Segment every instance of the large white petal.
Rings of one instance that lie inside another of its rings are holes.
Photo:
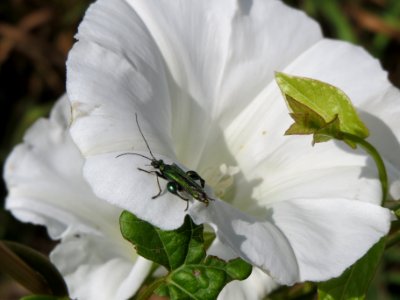
[[[222,111],[226,115],[228,110],[232,110],[229,116],[225,116],[229,121],[251,99],[273,78],[274,71],[285,66],[301,53],[321,38],[321,34],[318,24],[299,11],[290,8],[278,1],[265,0],[249,1],[232,1],[228,0],[218,1],[140,1],[130,0],[129,2],[145,22],[161,51],[176,83],[186,91],[200,107],[211,112],[217,117]],[[175,117],[181,117],[178,112]],[[307,35],[301,34],[307,31]]]
[[[147,150],[138,129],[135,119],[135,113],[138,114],[139,122],[154,152],[173,155],[170,141],[171,111],[167,79],[163,61],[156,46],[143,23],[132,8],[124,1],[108,1],[100,0],[91,6],[79,28],[78,41],[74,46],[70,53],[67,64],[67,90],[69,98],[72,104],[73,120],[71,131],[72,136],[84,156],[105,153],[118,150]]]
[[[257,207],[267,205],[272,203],[300,197],[313,199],[318,198],[342,197],[376,204],[380,204],[382,199],[381,187],[374,162],[365,155],[361,150],[355,151],[351,149],[340,149],[348,147],[344,145],[336,146],[336,142],[321,144],[312,147],[310,139],[303,137],[285,137],[289,140],[265,159],[245,176],[237,178],[237,192],[234,199],[233,204],[252,214],[257,216]],[[242,199],[252,199],[252,205]]]
[[[150,138],[157,137],[152,144],[156,152],[172,157],[169,140],[171,124],[175,149],[181,161],[189,167],[195,166],[199,161],[207,135],[212,134],[210,116],[219,117],[218,122],[228,123],[272,78],[274,70],[285,66],[295,57],[322,37],[318,25],[302,13],[287,7],[278,1],[203,1],[199,2],[121,1],[99,1],[92,5],[79,29],[78,42],[71,52],[68,63],[68,92],[73,105],[74,114],[77,118],[71,132],[84,155],[126,149],[144,149],[143,141],[138,136],[133,116],[137,110],[153,127],[146,131]],[[168,67],[166,71],[157,46],[159,47]],[[170,71],[173,78],[168,80]],[[90,118],[81,118],[89,114]],[[308,32],[305,37],[301,32]]]
[[[290,284],[299,279],[299,271],[295,256],[288,240],[283,234],[280,229],[270,222],[270,217],[263,220],[258,220],[235,209],[231,206],[222,201],[216,200],[210,202],[209,207],[201,206],[194,206],[190,211],[192,219],[197,223],[207,223],[213,226],[219,240],[227,247],[229,252],[233,251],[238,256],[269,273],[277,282],[285,284]]]
[[[387,233],[390,227],[391,215],[389,210],[376,205],[362,202],[336,198],[337,199],[298,199],[280,202],[272,206],[272,218],[277,227],[282,231],[289,241],[295,254],[299,268],[300,274],[299,281],[323,281],[338,276],[349,266],[364,255],[377,241]]]
[[[249,212],[257,211],[258,200],[264,199],[268,203],[295,198],[299,196],[316,198],[337,196],[352,199],[358,199],[374,203],[381,203],[381,190],[377,175],[377,171],[373,161],[359,148],[356,152],[342,143],[332,141],[311,146],[311,137],[299,136],[284,136],[284,131],[294,122],[290,119],[287,109],[278,89],[275,84],[271,84],[237,118],[225,131],[226,143],[234,158],[230,165],[238,165],[241,171],[236,177],[236,192],[234,205]],[[241,200],[253,198],[254,207]]]
[[[381,202],[381,192],[375,164],[363,150],[354,151],[340,143],[329,142],[312,147],[310,138],[282,135],[292,122],[277,85],[273,82],[225,129],[224,134],[229,149],[243,172],[240,183],[256,182],[252,197],[268,199],[268,202],[296,197],[296,192],[305,197],[324,197],[330,194],[346,198],[351,198],[376,203]],[[391,181],[398,183],[391,186],[392,196],[397,198],[399,194],[398,182],[400,175],[400,162],[392,150],[399,148],[398,116],[399,112],[396,96],[400,93],[388,81],[384,72],[377,61],[373,59],[363,50],[347,43],[328,40],[322,40],[300,56],[283,71],[296,75],[316,78],[338,86],[345,91],[360,110],[360,114],[371,131],[371,140],[386,160]]]
[[[315,78],[329,83],[342,89],[349,97],[358,110],[362,119],[370,130],[370,140],[379,151],[388,164],[391,183],[396,184],[391,191],[394,198],[400,197],[399,181],[400,171],[400,157],[394,154],[400,152],[400,132],[399,128],[400,104],[400,92],[388,81],[387,72],[383,70],[378,60],[373,58],[363,49],[345,42],[324,39],[319,42],[298,58],[284,71],[290,74]]]
[[[124,208],[141,207],[151,195],[146,193],[139,201],[141,205],[131,199],[135,196],[120,198],[133,189],[119,182],[128,182],[134,175],[137,167],[120,172],[109,172],[109,167],[113,169],[111,157],[115,151],[138,151],[147,150],[134,119],[134,113],[138,112],[140,125],[153,151],[174,158],[176,154],[181,162],[190,168],[196,168],[206,141],[211,144],[219,137],[217,130],[208,131],[213,125],[208,121],[215,111],[224,111],[235,107],[234,112],[229,113],[228,120],[252,98],[273,75],[275,66],[284,66],[296,56],[321,38],[318,25],[300,13],[287,7],[276,1],[237,2],[233,1],[215,2],[177,2],[97,1],[88,11],[79,29],[78,42],[71,52],[68,62],[68,93],[73,107],[73,122],[71,134],[84,156],[89,157],[84,173],[98,196]],[[276,39],[276,32],[282,21],[286,23],[285,31],[280,34],[294,38]],[[118,189],[117,195],[110,193],[113,184],[124,185],[126,190]],[[94,166],[105,153],[111,153],[109,161]],[[251,39],[253,47],[243,48],[246,39]],[[238,78],[244,78],[243,88],[237,89]],[[155,215],[158,210],[140,216],[150,221],[149,215]],[[298,32],[308,31],[307,39],[299,36]],[[164,66],[158,47],[167,63],[168,71]],[[269,60],[279,52],[279,59]],[[156,223],[164,228],[172,225]],[[267,61],[267,66],[261,66],[261,61]],[[183,219],[179,218],[172,218],[175,223]],[[174,79],[169,80],[169,71]],[[216,137],[207,139],[207,134]],[[171,137],[175,146],[171,147]],[[132,211],[145,211],[143,208]],[[173,205],[169,211],[176,210]],[[239,90],[244,92],[239,96]]]
[[[217,236],[229,251],[233,251],[239,256],[266,271],[279,283],[289,285],[301,281],[322,281],[337,276],[358,259],[389,230],[391,215],[389,211],[377,205],[356,201],[337,198],[328,199],[297,199],[275,203],[269,208],[259,208],[265,217],[256,219],[248,216],[220,201],[212,201],[208,207],[198,206],[191,211],[193,220],[199,223],[207,222],[215,228]]]
[[[9,191],[5,206],[20,220],[46,226],[52,238],[56,239],[61,238],[61,242],[51,254],[51,258],[65,278],[69,289],[80,299],[98,299],[99,295],[103,295],[103,287],[106,295],[122,295],[117,299],[125,299],[133,294],[141,284],[147,274],[148,268],[134,274],[142,263],[136,265],[135,261],[137,257],[132,245],[123,239],[119,229],[119,216],[122,210],[97,198],[83,178],[82,172],[83,158],[69,136],[70,108],[68,101],[65,97],[59,100],[52,111],[50,119],[41,119],[30,128],[24,137],[24,143],[17,146],[7,159],[4,175]],[[104,280],[111,269],[115,280]],[[81,278],[85,278],[84,285]]]
[[[185,204],[182,200],[165,193],[157,199],[151,199],[158,191],[156,176],[136,170],[140,167],[146,169],[149,161],[142,157],[131,155],[122,156],[117,158],[117,154],[137,152],[152,158],[145,144],[145,138],[157,158],[165,157],[158,154],[164,154],[171,158],[175,157],[171,142],[171,109],[164,64],[157,47],[144,24],[133,9],[124,1],[98,1],[90,7],[79,29],[78,40],[71,52],[68,61],[68,94],[72,102],[73,120],[71,134],[83,154],[87,158],[84,170],[84,174],[97,196],[132,212],[140,217],[164,228],[178,227],[183,221]],[[162,190],[166,183],[161,180]],[[138,125],[135,119],[135,112],[138,117]],[[168,201],[162,198],[173,199]]]
[[[127,299],[135,294],[148,274],[150,270],[152,263],[140,257],[134,262],[130,259],[119,255],[118,247],[110,240],[103,237],[98,237],[91,235],[69,235],[55,248],[51,254],[51,259],[62,273],[69,287],[69,291],[72,298],[92,300],[111,299],[122,300]]]
[[[228,46],[232,28],[231,23],[237,7],[235,1],[226,0],[218,1],[151,1],[143,1],[129,0],[128,3],[136,10],[151,33],[160,49],[177,87],[182,89],[186,96],[196,102],[200,109],[209,110],[217,93],[217,87],[223,72],[224,66],[230,50]],[[176,117],[183,117],[177,113]]]
[[[230,51],[229,44],[232,28],[231,23],[235,13],[236,5],[235,1],[138,1],[132,0],[128,2],[137,11],[151,33],[161,52],[171,74],[170,87],[172,110],[172,132],[177,156],[180,162],[192,169],[197,167],[198,163],[202,156],[204,146],[207,140],[209,132],[212,127],[212,111],[219,92],[219,86]]]
[[[121,210],[97,199],[82,177],[83,158],[69,136],[68,128],[70,111],[68,100],[64,98],[58,102],[53,111],[50,119],[42,119],[38,121],[29,129],[24,138],[24,143],[17,146],[10,155],[7,160],[5,167],[4,175],[9,191],[6,203],[6,208],[23,221],[46,225],[53,238],[58,238],[68,231],[97,232],[106,232],[112,236],[118,236],[118,218]]]
[[[285,67],[297,56],[321,38],[320,30],[317,24],[301,12],[292,9],[277,1],[228,1],[132,1],[128,1],[145,22],[161,51],[173,78],[170,87],[173,110],[173,132],[177,154],[181,162],[192,168],[202,164],[202,156],[220,139],[215,129],[218,123],[223,126],[231,121],[267,83],[271,81],[275,70]],[[307,35],[301,34],[307,31]]]
[[[81,28],[78,42],[69,59],[68,87],[76,117],[72,131],[75,140],[88,159],[85,173],[98,195],[134,212],[142,214],[151,222],[161,211],[146,210],[147,203],[172,203],[170,207],[163,204],[165,218],[156,225],[174,227],[181,222],[184,202],[168,193],[153,202],[149,197],[159,191],[152,175],[138,172],[137,167],[141,165],[138,156],[114,158],[121,151],[142,151],[146,149],[132,116],[137,111],[143,123],[144,132],[155,152],[174,158],[174,150],[180,161],[189,167],[206,165],[201,159],[202,153],[214,153],[214,149],[223,149],[229,160],[236,161],[242,171],[242,183],[237,190],[264,199],[271,194],[280,195],[276,187],[290,192],[276,202],[276,215],[284,215],[282,207],[289,204],[283,198],[312,195],[313,185],[304,187],[308,178],[324,175],[334,179],[317,182],[322,186],[313,197],[325,197],[330,194],[379,203],[379,185],[375,179],[376,173],[363,153],[351,153],[331,143],[327,148],[320,147],[314,154],[319,160],[312,160],[304,139],[295,139],[293,144],[281,136],[290,123],[284,103],[275,84],[270,85],[260,93],[272,78],[272,70],[260,67],[260,61],[267,60],[269,46],[261,41],[269,41],[263,34],[269,24],[272,29],[279,26],[278,18],[261,18],[269,5],[285,10],[278,2],[270,1],[239,2],[239,7],[229,6],[224,2],[199,2],[191,8],[188,2],[157,2],[158,7],[151,1],[139,2],[133,0],[126,3],[121,1],[98,1],[89,12]],[[290,228],[286,228],[295,246],[291,242],[273,222],[262,222],[238,212],[216,200],[207,208],[200,203],[190,207],[190,213],[198,222],[212,222],[220,238],[239,254],[272,273],[280,282],[289,283],[315,275],[315,271],[307,269],[304,276],[299,274],[295,254],[304,259]],[[309,26],[314,34],[298,47],[286,40],[279,44],[282,49],[290,48],[289,54],[270,66],[285,68],[300,52],[305,53],[285,70],[294,72],[308,61],[302,60],[319,48],[328,51],[324,40],[306,51],[321,35],[314,23],[301,16],[303,21],[294,20],[295,13],[287,8],[288,32],[296,33],[297,27],[303,30]],[[293,151],[293,146],[300,146],[299,156],[291,161],[283,159],[273,166],[270,179],[264,174],[268,167],[268,155],[281,153],[288,158]],[[257,98],[230,124],[230,118],[247,105],[244,101],[257,94]],[[377,234],[356,250],[358,257],[377,239]],[[209,114],[220,118],[224,133],[211,122]],[[337,54],[328,53],[326,60],[334,70]],[[285,257],[265,257],[262,253],[266,249],[273,253],[284,253]],[[349,90],[337,83],[352,97],[362,90],[358,87]],[[316,65],[327,66],[318,58],[310,72],[320,70]],[[139,42],[132,47],[125,42],[135,36]],[[347,261],[339,265],[342,269],[357,258],[346,257]],[[341,185],[344,180],[348,185],[338,193],[334,186]],[[378,81],[374,94],[380,94],[382,81]],[[377,67],[375,62],[366,66],[367,73]],[[341,178],[338,166],[349,169]],[[314,200],[326,202],[328,207],[332,206],[331,199]],[[242,48],[246,44],[261,46],[259,52],[256,47]],[[135,193],[144,190],[143,198],[136,198]],[[158,46],[168,68],[164,69]],[[377,222],[381,235],[384,231],[382,223]],[[269,237],[267,246],[260,236]],[[293,165],[299,169],[297,173],[291,173]],[[250,88],[237,88],[237,82]],[[308,168],[312,162],[315,167],[309,173]],[[206,52],[200,47],[204,44],[210,51]],[[252,183],[259,186],[252,193]],[[350,72],[350,75],[358,75],[364,72]],[[340,72],[331,78],[338,80]],[[144,178],[137,181],[138,173]],[[290,190],[290,183],[297,188]],[[353,205],[368,205],[361,202]]]

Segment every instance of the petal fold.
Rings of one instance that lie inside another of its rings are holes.
[[[290,241],[286,238],[279,228],[271,222],[258,220],[237,210],[231,206],[221,201],[218,200],[210,202],[209,207],[201,206],[193,207],[190,211],[192,219],[197,223],[208,223],[213,227],[219,240],[223,244],[237,255],[254,265],[261,268],[275,279],[278,283],[287,284],[293,284],[299,277],[299,271],[294,253],[290,245]]]
[[[332,199],[296,199],[275,203],[269,208],[258,208],[264,211],[264,220],[252,218],[219,201],[212,202],[208,208],[196,207],[199,211],[191,211],[193,219],[199,223],[205,222],[211,224],[216,231],[217,236],[224,245],[239,256],[265,271],[280,284],[291,285],[296,282],[311,281],[323,281],[338,276],[348,267],[361,257],[382,237],[387,233],[390,227],[391,214],[389,210],[376,205],[352,200]]]

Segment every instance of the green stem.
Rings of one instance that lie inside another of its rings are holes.
[[[389,236],[386,244],[386,248],[389,248],[395,245],[399,242],[400,242],[400,231],[398,231],[394,233]]]
[[[0,262],[1,270],[5,273],[9,275],[26,288],[30,291],[35,294],[51,295],[51,291],[48,287],[46,282],[42,276],[34,270],[17,255],[7,247],[3,241],[0,241]]]
[[[369,143],[366,140],[354,135],[346,133],[343,133],[343,138],[353,142],[355,143],[364,149],[374,160],[379,174],[379,178],[381,183],[382,193],[382,206],[384,205],[387,198],[388,192],[388,179],[386,170],[383,159],[381,157],[378,151]]]
[[[165,277],[161,277],[153,282],[143,290],[138,293],[136,300],[146,300],[150,298],[153,294],[156,289],[163,283],[165,282]]]

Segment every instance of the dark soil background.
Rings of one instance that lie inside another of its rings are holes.
[[[93,1],[83,0],[2,0],[0,4],[0,142],[0,162],[2,166],[13,146],[21,141],[23,133],[38,117],[47,116],[55,100],[65,92],[65,63],[68,52],[74,41],[73,37],[87,7]],[[374,56],[378,58],[389,73],[389,77],[393,84],[400,87],[400,0],[284,0],[287,4],[301,9],[320,22],[326,36],[349,41],[363,46]],[[41,227],[19,223],[3,208],[6,191],[2,180],[0,186],[0,239],[18,241],[48,254],[54,245],[48,238],[45,230]],[[392,247],[387,253],[371,288],[368,299],[400,299],[400,247]],[[27,293],[24,289],[0,272],[0,300],[14,300]],[[308,285],[300,285],[293,288],[290,293],[276,294],[273,299],[310,299],[315,298],[312,287],[307,291]]]

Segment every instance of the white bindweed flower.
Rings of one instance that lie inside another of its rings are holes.
[[[68,69],[67,90],[72,106],[73,117],[71,135],[85,158],[84,175],[98,197],[127,210],[163,229],[178,228],[188,212],[196,223],[208,223],[214,228],[228,256],[240,256],[269,274],[279,283],[289,285],[299,281],[321,281],[337,276],[360,257],[389,230],[391,213],[380,206],[381,190],[374,162],[361,150],[354,151],[339,143],[332,142],[311,146],[311,137],[282,136],[292,122],[274,78],[274,71],[315,78],[337,86],[349,95],[371,132],[371,139],[385,157],[392,181],[391,195],[398,197],[400,192],[394,181],[400,175],[399,136],[399,92],[388,81],[380,65],[363,50],[348,43],[323,39],[318,25],[302,13],[287,7],[278,1],[268,0],[176,1],[100,0],[90,7],[81,25],[67,64]],[[194,170],[206,179],[208,196],[216,199],[207,206],[192,199],[186,212],[186,202],[165,190],[166,180],[159,179],[163,194],[152,200],[159,190],[155,176],[137,169],[153,170],[148,159],[135,155],[116,156],[123,153],[136,153],[151,157],[135,122],[135,113],[154,156],[169,164],[176,163],[186,170]]]
[[[119,230],[119,216],[122,210],[97,198],[82,177],[83,158],[72,141],[68,129],[70,122],[70,104],[64,96],[57,103],[53,109],[50,118],[37,121],[25,134],[23,143],[15,147],[6,162],[4,176],[9,192],[5,205],[19,220],[46,226],[51,237],[61,241],[51,253],[50,258],[64,276],[72,298],[90,300],[126,299],[135,293],[149,273],[151,262],[137,256],[132,245],[123,239]]]

